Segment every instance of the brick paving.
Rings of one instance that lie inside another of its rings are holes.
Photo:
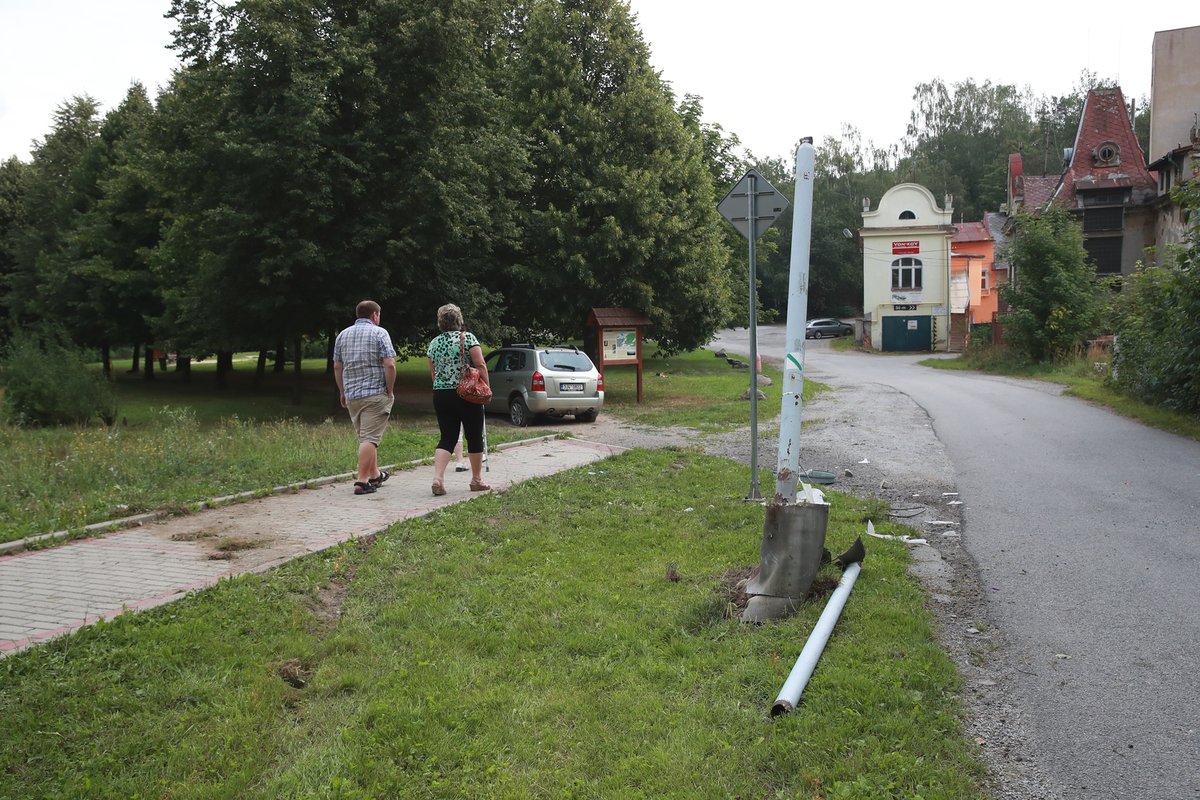
[[[397,470],[377,493],[355,497],[351,481],[336,482],[158,521],[94,538],[75,540],[55,547],[0,556],[0,657],[121,613],[156,607],[231,576],[266,570],[304,554],[324,549],[349,539],[378,533],[397,521],[420,516],[479,495],[468,490],[469,473],[446,472],[446,496],[431,495],[432,466]],[[497,491],[515,483],[580,466],[622,451],[622,447],[571,439],[546,439],[489,453],[490,470],[483,477]]]

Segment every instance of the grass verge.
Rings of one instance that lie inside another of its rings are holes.
[[[1156,428],[1200,441],[1200,417],[1145,403],[1121,393],[1107,381],[1108,368],[1107,355],[1101,360],[1095,355],[1073,359],[1067,362],[1036,365],[1018,365],[999,359],[974,359],[967,357],[944,359],[930,359],[920,362],[925,366],[937,369],[962,370],[976,370],[992,374],[1049,381],[1065,386],[1064,393],[1105,407],[1117,413]]]
[[[702,432],[719,432],[746,425],[749,418],[749,403],[743,398],[750,385],[750,372],[745,369],[734,369],[712,351],[699,350],[674,356],[646,358],[643,368],[643,404],[636,403],[636,368],[631,366],[613,366],[605,369],[605,412],[634,423],[664,427],[683,426]],[[765,363],[762,373],[772,380],[772,386],[762,388],[769,402],[760,401],[759,413],[764,419],[776,416],[779,411],[779,386],[782,379],[782,371]],[[807,380],[804,385],[804,400],[828,387]]]
[[[0,797],[342,798],[727,797],[881,800],[885,798],[978,798],[978,756],[961,734],[955,668],[937,645],[920,586],[906,572],[909,557],[900,543],[873,541],[860,578],[796,713],[771,720],[768,709],[825,603],[821,597],[778,625],[746,626],[728,617],[727,572],[757,565],[763,512],[740,498],[741,466],[678,449],[634,452],[400,524],[370,544],[347,544],[265,574],[241,577],[154,611],[124,616],[0,661]],[[844,550],[872,517],[882,532],[900,532],[879,504],[833,493],[827,547]]]
[[[182,509],[209,498],[265,489],[355,469],[355,438],[344,411],[336,404],[332,381],[320,360],[304,363],[304,404],[290,404],[290,373],[270,373],[257,385],[250,365],[233,372],[226,387],[216,387],[210,364],[197,365],[188,384],[175,372],[160,373],[153,382],[118,371],[116,385],[123,422],[111,428],[98,426],[25,429],[0,425],[0,543],[160,509]],[[721,430],[747,423],[748,403],[739,399],[748,386],[749,372],[734,370],[705,350],[665,360],[649,358],[645,373],[645,403],[636,403],[636,375],[630,368],[607,374],[606,411],[638,423],[691,426],[699,430]],[[438,437],[429,397],[428,367],[423,360],[409,360],[398,367],[396,406],[379,454],[385,463],[402,463],[431,456]],[[491,415],[488,428],[489,446],[542,434],[538,428],[514,429],[501,416]],[[778,413],[778,405],[759,408],[764,420]],[[817,389],[806,384],[806,395]]]

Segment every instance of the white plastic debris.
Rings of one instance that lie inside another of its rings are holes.
[[[866,534],[878,539],[900,541],[906,544],[915,545],[928,545],[927,539],[922,538],[913,538],[906,535],[899,536],[891,535],[879,534],[874,531],[873,523],[868,521]]]

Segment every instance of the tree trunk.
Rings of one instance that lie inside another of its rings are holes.
[[[293,373],[293,381],[292,404],[297,405],[302,404],[303,386],[302,361],[303,338],[297,334],[294,339],[294,349],[295,357]]]
[[[286,358],[285,353],[286,343],[282,340],[278,340],[275,350],[275,355],[274,372],[281,373],[285,371]]]
[[[337,330],[330,330],[328,337],[327,354],[326,375],[333,375],[333,368],[334,364],[333,360],[333,356],[337,333]]]
[[[146,344],[143,362],[144,363],[143,374],[143,379],[149,381],[155,379],[155,366],[154,351],[151,343]]]
[[[228,351],[218,350],[216,354],[216,383],[219,388],[226,388],[228,385],[228,373],[232,368],[232,353]]]
[[[133,348],[132,362],[131,367],[128,371],[130,373],[136,373],[140,371],[139,362],[140,364],[140,344],[135,344]]]
[[[112,378],[112,368],[110,348],[109,344],[106,342],[101,346],[102,364],[102,371],[105,378],[111,380]]]
[[[260,387],[265,376],[265,370],[269,352],[265,349],[260,349],[256,367],[254,383],[255,387]]]
[[[178,356],[176,364],[176,372],[181,374],[181,381],[186,384],[190,384],[191,374],[190,366],[191,362],[191,356]]]

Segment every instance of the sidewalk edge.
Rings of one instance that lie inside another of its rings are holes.
[[[162,510],[146,512],[117,519],[89,524],[77,529],[69,529],[32,536],[0,544],[0,556],[23,551],[39,544],[71,538],[85,538],[89,534],[103,534],[139,526],[173,516],[188,514],[279,494],[327,485],[356,477],[356,473],[351,472],[315,478],[267,489],[254,490],[188,503],[185,510]],[[495,452],[559,438],[571,439],[576,437],[558,434],[548,434],[537,437],[498,444],[490,449]],[[403,462],[404,466],[420,466],[432,462],[432,457]],[[398,464],[385,464],[382,469],[395,469]]]

